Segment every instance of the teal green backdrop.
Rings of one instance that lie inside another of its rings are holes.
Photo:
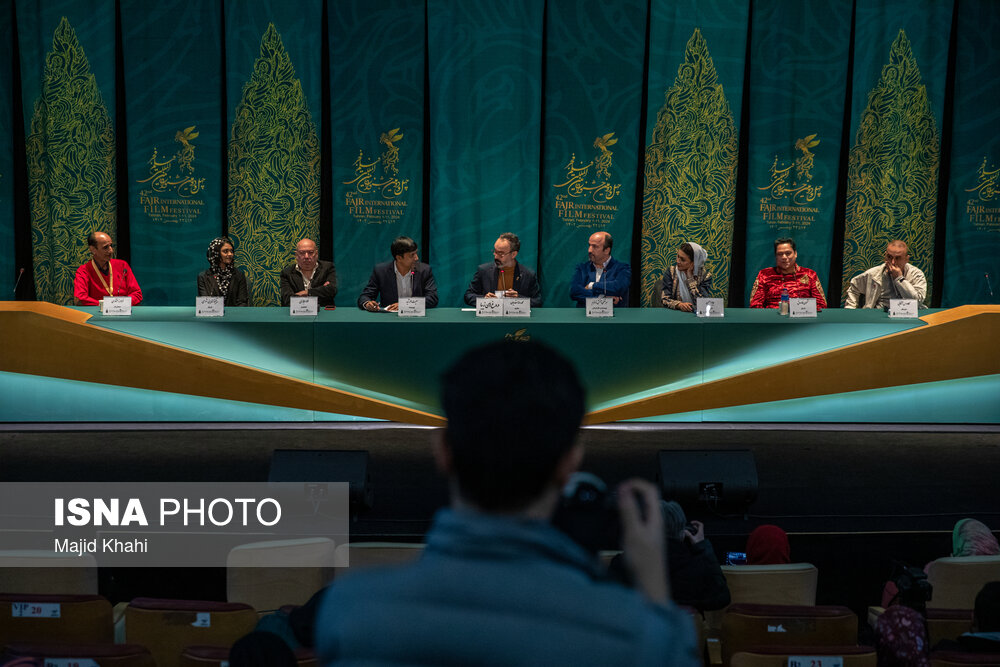
[[[931,283],[930,305],[993,302],[984,274],[1000,273],[999,147],[993,130],[998,116],[997,41],[991,38],[1000,18],[1000,2],[985,0],[539,0],[300,0],[292,4],[275,0],[0,0],[0,31],[9,30],[0,54],[0,135],[0,278],[28,269],[22,296],[69,304],[74,271],[88,257],[85,236],[98,228],[115,234],[119,255],[131,261],[150,305],[190,304],[209,240],[226,231],[237,243],[237,264],[247,272],[253,305],[278,304],[278,276],[300,238],[310,236],[338,269],[338,306],[352,308],[375,263],[389,259],[388,245],[398,234],[413,237],[438,278],[442,307],[457,307],[477,265],[491,261],[495,237],[510,230],[523,240],[519,261],[538,272],[547,306],[568,306],[568,280],[593,230],[612,231],[617,259],[633,263],[633,305],[659,305],[658,284],[684,240],[705,246],[715,295],[743,307],[756,272],[771,262],[771,243],[778,234],[797,238],[800,264],[816,269],[834,303],[841,302],[847,280],[880,260],[887,240],[903,238]]]
[[[742,103],[749,7],[747,0],[653,0],[650,30],[647,124],[641,240],[641,265],[633,280],[641,282],[639,304],[660,306],[659,281],[674,262],[678,246],[685,242],[699,243],[708,253],[706,268],[714,274],[714,296],[727,296],[735,210],[740,112]]]
[[[543,4],[532,0],[500,0],[484,3],[455,0],[428,0],[428,49],[430,124],[430,251],[438,278],[440,299],[443,306],[458,306],[478,264],[492,261],[492,245],[500,233],[513,232],[522,240],[518,260],[533,270],[537,268],[538,254]]]
[[[774,265],[773,241],[781,236],[795,238],[799,265],[815,270],[825,286],[829,276],[847,76],[852,3],[844,0],[759,0],[755,2],[750,64],[749,103],[750,108],[747,199],[745,299],[748,304],[756,275],[761,269]]]
[[[340,287],[336,304],[349,307],[355,305],[374,264],[390,259],[391,240],[403,234],[421,244],[423,203],[425,23],[423,0],[350,0],[329,5],[331,107],[338,110],[329,121],[332,138],[332,214],[334,243]],[[418,248],[423,260],[427,259],[427,248]]]
[[[958,7],[958,34],[964,36],[957,44],[954,113],[945,251],[944,291],[941,305],[954,306],[969,303],[997,303],[996,296],[1000,287],[1000,143],[1000,79],[1000,53],[995,36],[1000,33],[1000,14],[996,10],[996,3],[989,0],[963,0]]]
[[[941,135],[952,10],[952,4],[933,0],[858,0],[855,27],[853,86],[850,145],[847,183],[842,288],[857,274],[881,262],[888,242],[899,238],[908,244],[912,263],[928,275],[928,292],[932,291]]]
[[[222,175],[219,155],[226,136],[222,122],[222,100],[217,94],[222,82],[222,47],[215,38],[221,31],[221,1],[163,0],[152,5],[144,0],[121,0],[121,14],[127,126],[128,168],[128,202],[132,265],[148,302],[189,306],[197,292],[195,275],[209,266],[205,252],[210,241],[222,233]],[[184,16],[171,32],[163,31],[163,26]]]
[[[15,240],[13,189],[13,140],[12,113],[13,97],[11,93],[12,84],[13,30],[12,18],[13,0],[0,0],[0,16],[4,17],[0,24],[0,246],[9,250],[0,254],[0,300],[8,300],[13,298],[13,292],[18,273],[13,252]]]
[[[641,142],[640,129],[646,12],[646,0],[626,0],[612,4],[598,0],[559,0],[548,3],[546,33],[545,126],[542,186],[540,277],[548,306],[572,306],[568,288],[574,265],[587,259],[588,237],[596,231],[609,231],[614,237],[613,255],[619,259],[630,262],[635,206],[636,173]]]

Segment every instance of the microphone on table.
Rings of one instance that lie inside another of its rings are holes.
[[[23,267],[19,269],[18,275],[13,288],[12,293],[16,296],[16,291],[22,278],[24,273],[25,273],[25,269]]]
[[[985,271],[984,275],[986,282],[989,294],[991,299],[995,299],[991,284],[989,273]],[[23,268],[22,271],[23,273]]]
[[[498,265],[500,273],[500,282],[504,287],[504,292],[506,291],[505,282],[505,272],[503,266],[498,263]]]

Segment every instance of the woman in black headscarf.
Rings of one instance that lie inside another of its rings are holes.
[[[246,278],[242,271],[234,266],[234,244],[228,237],[218,237],[211,242],[206,253],[210,265],[209,269],[199,274],[197,279],[198,289],[198,296],[221,296],[225,298],[224,303],[226,307],[249,305],[248,289]]]

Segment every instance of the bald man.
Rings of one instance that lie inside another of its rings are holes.
[[[884,263],[874,267],[856,276],[851,280],[846,297],[845,308],[877,308],[888,309],[890,299],[916,299],[919,307],[925,307],[923,303],[926,297],[926,279],[923,272],[910,264],[907,244],[899,239],[888,243],[884,258]]]
[[[333,306],[337,290],[336,272],[333,263],[319,260],[317,245],[312,239],[304,238],[296,244],[295,253],[296,262],[284,268],[280,275],[280,290],[281,306],[288,307],[292,296],[316,296],[320,307]]]
[[[587,297],[606,296],[611,297],[615,307],[628,307],[631,270],[629,263],[617,261],[611,257],[613,242],[611,233],[600,231],[590,235],[588,242],[588,254],[589,260],[578,265],[575,270],[570,287],[570,297],[577,302],[577,307],[585,307]]]
[[[79,267],[74,278],[74,305],[98,305],[105,296],[130,296],[133,306],[141,303],[143,297],[141,289],[128,263],[119,259],[114,259],[114,250],[113,239],[105,232],[99,231],[88,234],[88,248],[92,259]]]

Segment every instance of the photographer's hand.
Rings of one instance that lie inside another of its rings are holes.
[[[701,521],[693,520],[689,522],[695,529],[694,533],[690,529],[685,529],[685,538],[693,544],[696,544],[705,540],[704,530],[704,525]]]
[[[669,600],[669,586],[666,573],[666,549],[659,493],[654,485],[642,479],[632,479],[624,482],[618,488],[618,503],[622,532],[622,546],[626,564],[633,576],[637,589],[653,602],[664,603]]]

